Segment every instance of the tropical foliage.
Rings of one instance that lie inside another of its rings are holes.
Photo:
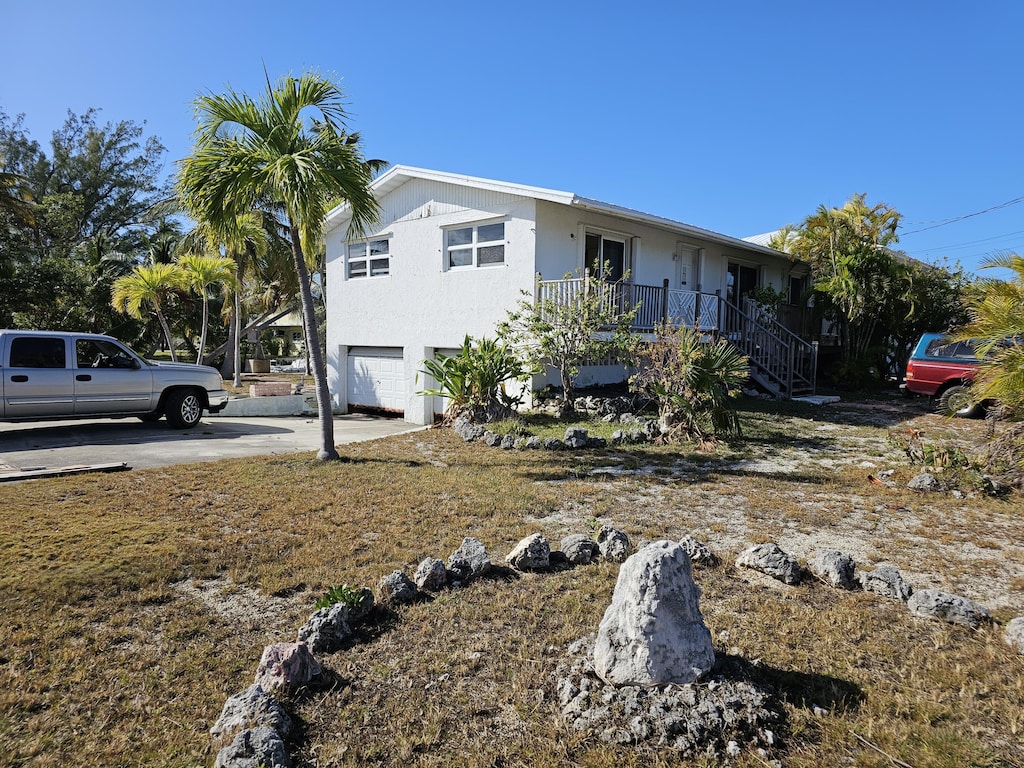
[[[200,296],[202,309],[200,338],[198,346],[197,362],[203,362],[205,351],[210,312],[209,308],[211,288],[216,285],[229,286],[233,284],[236,264],[233,259],[216,254],[212,255],[191,253],[184,253],[177,258],[176,262],[182,273],[183,284]]]
[[[157,263],[137,266],[131,274],[118,278],[113,284],[111,294],[111,305],[116,309],[138,320],[144,319],[149,311],[157,318],[165,335],[165,339],[170,351],[172,361],[177,361],[176,350],[172,333],[164,311],[174,295],[186,287],[186,275],[178,265]]]
[[[164,148],[155,137],[145,137],[142,126],[128,120],[100,123],[96,109],[78,116],[69,112],[64,125],[54,132],[46,149],[26,133],[22,115],[12,119],[0,110],[0,326],[31,328],[55,328],[112,333],[129,342],[148,346],[161,332],[157,325],[118,315],[110,305],[112,283],[147,258],[147,238],[157,231],[161,219],[157,204],[168,196],[162,175]]]
[[[333,424],[324,358],[317,324],[309,262],[321,248],[323,222],[329,209],[343,200],[349,207],[352,235],[358,234],[378,219],[378,204],[368,186],[381,163],[364,159],[358,134],[348,132],[343,92],[337,84],[315,73],[307,72],[297,77],[287,76],[268,86],[258,99],[229,89],[226,93],[201,95],[195,103],[198,125],[193,153],[181,163],[178,188],[189,210],[200,220],[218,226],[256,210],[279,215],[289,242],[300,295],[304,325],[317,396],[322,442],[318,455],[322,459],[338,459],[333,437]]]
[[[422,390],[420,394],[445,397],[450,401],[445,414],[450,418],[467,412],[475,421],[492,422],[508,417],[521,404],[522,396],[516,385],[511,393],[506,385],[521,380],[533,373],[506,344],[485,337],[475,341],[467,334],[457,356],[437,354],[433,360],[425,360],[423,374],[432,377],[438,386]]]
[[[948,328],[963,319],[961,298],[967,282],[959,267],[934,266],[915,261],[894,249],[902,214],[883,203],[869,205],[864,194],[855,195],[841,207],[821,206],[798,227],[789,226],[779,231],[768,244],[810,264],[816,313],[835,326],[843,354],[839,369],[846,380],[857,384],[869,370],[875,378],[903,372],[912,343],[925,331]]]
[[[749,363],[747,357],[725,340],[705,341],[697,330],[685,327],[662,326],[655,330],[655,340],[640,343],[636,355],[639,370],[630,379],[631,388],[655,400],[658,404],[661,422],[670,438],[694,439],[702,443],[713,442],[716,437],[740,435],[739,419],[729,403],[749,376]]]
[[[983,358],[974,386],[976,401],[990,399],[1000,402],[1004,414],[1018,418],[1024,416],[1024,257],[1017,254],[1005,254],[988,258],[982,264],[982,268],[1000,268],[1009,270],[1013,277],[1009,280],[985,279],[980,281],[968,299],[969,323],[958,332],[958,338],[975,340],[978,354]]]
[[[567,416],[574,411],[576,379],[585,360],[612,357],[629,358],[635,340],[629,329],[640,307],[621,308],[615,300],[621,284],[576,277],[580,289],[570,301],[547,296],[537,299],[525,292],[518,305],[498,327],[498,336],[518,352],[527,368],[541,371],[546,365],[557,371],[563,392],[562,411]],[[574,275],[567,273],[563,279],[572,280]]]

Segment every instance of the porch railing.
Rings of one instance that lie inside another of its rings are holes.
[[[668,279],[660,286],[607,282],[585,276],[558,280],[538,280],[535,297],[539,304],[552,301],[559,305],[573,303],[592,291],[599,291],[603,306],[616,312],[638,309],[631,328],[639,332],[652,332],[658,325],[685,326],[726,338],[749,357],[761,383],[778,394],[787,397],[814,391],[817,360],[817,344],[803,340],[752,301],[746,300],[742,309],[726,301],[718,294],[669,289]]]
[[[720,322],[720,297],[716,294],[674,290],[668,288],[669,281],[665,280],[662,286],[622,283],[610,283],[597,279],[583,277],[549,281],[538,280],[536,299],[541,304],[551,300],[559,305],[576,301],[579,296],[590,291],[600,291],[603,309],[621,313],[636,308],[636,315],[631,326],[634,331],[651,331],[659,325],[683,325],[711,331],[719,330]]]

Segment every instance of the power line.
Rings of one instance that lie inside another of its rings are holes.
[[[900,237],[941,227],[950,224],[1007,207],[1024,201],[1024,196],[993,206],[980,211],[944,220],[932,225],[909,231],[900,233]]]
[[[939,250],[951,250],[970,247],[981,244],[997,240],[1001,240],[1018,235],[1024,234],[1024,230],[1017,231],[995,236],[955,244],[932,246],[925,248],[916,249],[915,252],[922,253]]]

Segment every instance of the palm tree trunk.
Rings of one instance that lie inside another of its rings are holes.
[[[224,359],[220,368],[222,379],[227,379],[233,376],[233,356],[234,342],[236,330],[236,314],[233,304],[229,319],[228,337],[226,343],[214,350],[210,352],[211,358],[219,353],[221,349],[225,351]]]
[[[323,461],[340,459],[334,443],[333,417],[327,381],[325,363],[321,350],[309,275],[301,245],[299,229],[293,221],[289,221],[292,253],[299,282],[303,320],[307,343],[307,348],[312,365],[317,401],[321,435],[321,447],[316,457]]]
[[[208,328],[208,299],[206,286],[202,286],[202,293],[203,317],[201,328],[200,340],[197,357],[197,362],[203,365],[203,358],[205,351],[205,346]]]
[[[172,362],[177,362],[177,358],[174,344],[170,328],[165,317],[161,311],[157,308],[156,313],[159,322],[163,330],[168,343]]]
[[[233,313],[234,329],[234,343],[232,352],[233,362],[233,387],[241,387],[241,337],[242,331],[241,308],[241,298],[240,291],[236,289],[234,299],[234,309]]]

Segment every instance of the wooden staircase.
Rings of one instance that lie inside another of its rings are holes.
[[[817,343],[805,341],[784,326],[774,317],[748,298],[743,309],[723,300],[722,305],[723,320],[720,335],[747,355],[751,364],[751,378],[774,396],[788,399],[814,393],[817,369]]]

